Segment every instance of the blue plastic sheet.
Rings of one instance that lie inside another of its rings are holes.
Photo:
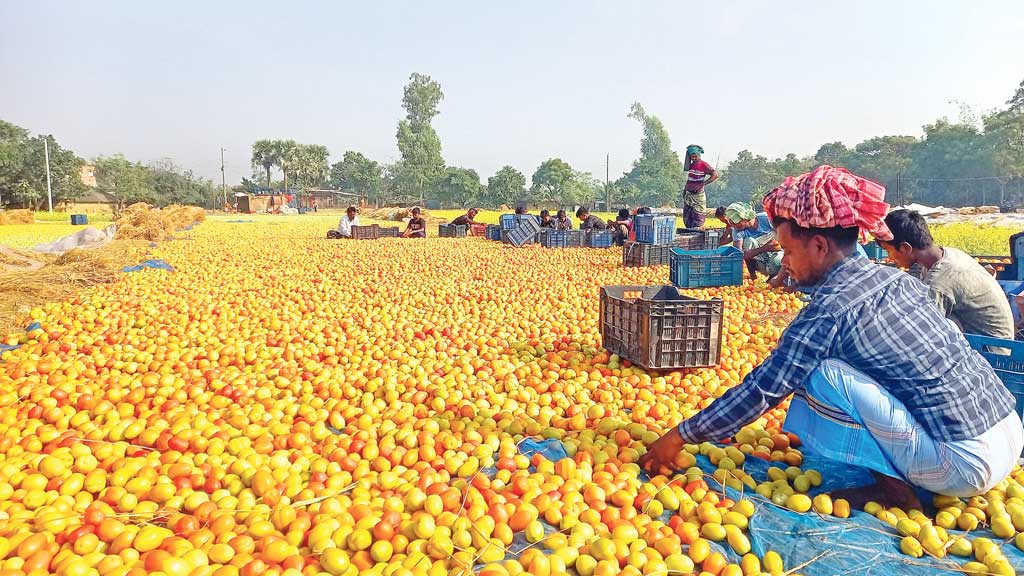
[[[0,354],[9,351],[14,350],[20,347],[20,345],[9,345],[0,343]],[[38,322],[34,322],[25,327],[25,331],[30,332],[41,328],[41,324]]]
[[[233,219],[235,220],[231,220],[225,221],[228,223],[251,223],[254,221],[250,219]]]
[[[754,553],[761,557],[771,549],[782,556],[787,570],[808,563],[796,571],[807,576],[878,576],[887,575],[926,576],[957,573],[957,567],[973,559],[948,556],[942,560],[930,557],[914,558],[899,552],[899,537],[893,528],[872,516],[860,511],[853,511],[850,518],[842,519],[812,512],[801,514],[779,507],[751,490],[743,493],[720,485],[708,476],[708,486],[734,500],[746,498],[754,503],[756,511],[748,527],[748,535]],[[874,480],[869,470],[841,464],[805,451],[802,469],[821,471],[824,483],[808,492],[811,496],[841,489],[870,485]],[[539,452],[554,461],[567,455],[560,441],[526,439],[519,444],[520,452],[528,456]],[[759,482],[767,480],[767,469],[772,466],[786,469],[785,465],[749,457],[742,468]],[[1018,572],[1024,570],[1024,555],[1011,541],[1002,544],[1003,553]],[[723,542],[712,544],[712,548],[726,555],[730,562],[738,563],[741,557]],[[706,457],[698,456],[697,461],[700,468],[710,475],[716,469]],[[999,539],[986,530],[975,530],[967,538],[987,537],[998,543]],[[950,534],[965,535],[961,531],[949,530]],[[667,512],[663,520],[667,521],[671,514]],[[931,499],[921,499],[927,505]]]
[[[147,268],[154,269],[161,269],[174,272],[174,268],[167,262],[161,259],[148,259],[137,265],[122,268],[123,272],[128,273],[137,272]]]

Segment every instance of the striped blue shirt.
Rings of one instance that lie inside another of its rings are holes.
[[[809,374],[826,358],[839,359],[872,378],[905,405],[911,415],[934,440],[950,442],[977,437],[1009,415],[1014,408],[1014,399],[984,359],[970,347],[959,331],[945,319],[929,298],[926,285],[892,267],[875,264],[854,254],[835,266],[813,292],[811,300],[782,335],[776,350],[739,385],[729,390],[706,409],[678,425],[682,438],[689,443],[725,439],[802,387]]]

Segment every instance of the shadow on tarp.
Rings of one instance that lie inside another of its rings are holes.
[[[795,572],[809,576],[878,576],[887,575],[927,576],[946,573],[959,573],[957,567],[973,559],[952,557],[937,559],[926,556],[918,559],[902,554],[899,549],[900,538],[892,527],[864,512],[855,511],[846,519],[818,515],[812,512],[801,514],[779,507],[752,491],[740,492],[726,486],[725,495],[735,501],[745,497],[754,503],[756,512],[748,527],[748,533],[754,553],[761,557],[770,549],[782,555],[787,571],[808,562],[810,563]],[[867,469],[834,462],[806,452],[802,470],[815,469],[822,473],[824,481],[822,485],[811,490],[811,495],[847,488],[869,485],[875,480]],[[558,440],[539,440],[527,439],[520,444],[520,452],[529,457],[538,452],[553,460],[567,456],[564,448]],[[756,458],[747,458],[743,469],[759,482],[767,480],[767,469],[773,465],[784,469],[786,465],[769,462]],[[1002,550],[1017,572],[1024,571],[1024,554],[1010,542],[1002,544]],[[715,468],[706,457],[698,456],[698,466],[710,476],[705,478],[711,488],[721,492],[722,486],[710,477]],[[738,563],[741,557],[724,543],[712,543],[712,548],[726,555],[730,562]],[[1000,542],[989,530],[977,530],[969,538],[984,536]],[[510,550],[517,554],[522,550],[514,543]],[[962,531],[950,530],[950,534],[964,535]],[[662,520],[667,522],[672,513],[666,513]],[[545,531],[555,532],[554,528],[545,525]]]
[[[161,259],[148,259],[137,265],[122,268],[122,272],[127,273],[137,272],[146,269],[160,269],[173,272],[174,268],[167,262]]]
[[[0,342],[0,354],[9,351],[14,350],[20,347],[20,345],[7,345]],[[25,332],[30,332],[41,328],[41,324],[38,322],[34,322],[25,327]]]

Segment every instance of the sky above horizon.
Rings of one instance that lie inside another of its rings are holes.
[[[224,146],[228,185],[252,174],[249,147],[259,138],[285,138],[328,146],[334,163],[349,149],[384,163],[398,159],[395,136],[404,85],[413,71],[428,74],[440,83],[445,96],[435,122],[446,164],[476,169],[483,181],[507,163],[530,177],[542,160],[557,156],[603,180],[607,153],[613,180],[627,170],[639,153],[641,126],[626,116],[634,101],[662,119],[677,150],[692,142],[703,145],[706,159],[722,167],[743,148],[765,156],[812,155],[822,143],[840,140],[850,146],[870,137],[889,134],[921,135],[921,127],[943,116],[957,118],[960,102],[980,112],[1003,106],[1024,77],[1024,1],[804,0],[782,3],[730,0],[705,3],[660,1],[634,3],[531,0],[511,3],[449,2],[133,2],[129,0],[16,2],[0,2],[0,78],[0,118],[39,133],[48,133],[86,159],[119,153],[144,163],[166,157],[220,183],[220,148]]]

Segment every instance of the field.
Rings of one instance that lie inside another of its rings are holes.
[[[667,284],[667,266],[623,269],[620,250],[513,248],[480,239],[329,241],[321,237],[339,216],[324,213],[307,217],[217,216],[149,252],[175,269],[135,272],[30,312],[39,329],[6,335],[0,375],[0,574],[100,574],[230,575],[481,574],[687,574],[831,573],[823,564],[799,567],[772,551],[751,552],[752,525],[771,504],[841,523],[852,515],[843,503],[813,492],[830,479],[804,466],[799,440],[780,431],[786,403],[740,431],[728,445],[687,446],[677,460],[682,476],[644,479],[635,463],[648,443],[734,386],[769,354],[801,301],[748,281],[742,286],[686,292],[697,298],[723,298],[725,336],[720,366],[651,374],[601,349],[597,292],[602,285]],[[990,537],[1008,539],[1024,526],[1024,486],[1010,478],[980,501],[944,503],[940,513],[914,523],[928,555],[962,553],[966,540],[952,531],[961,516]],[[907,513],[881,509],[871,519],[898,555]],[[569,457],[556,461],[520,452],[525,440],[558,439]],[[1002,570],[995,543],[966,551]],[[744,461],[766,461],[777,467],[758,479],[744,471]],[[992,254],[1009,233],[985,231]],[[0,245],[13,237],[0,226]],[[738,491],[724,494],[716,479]]]

